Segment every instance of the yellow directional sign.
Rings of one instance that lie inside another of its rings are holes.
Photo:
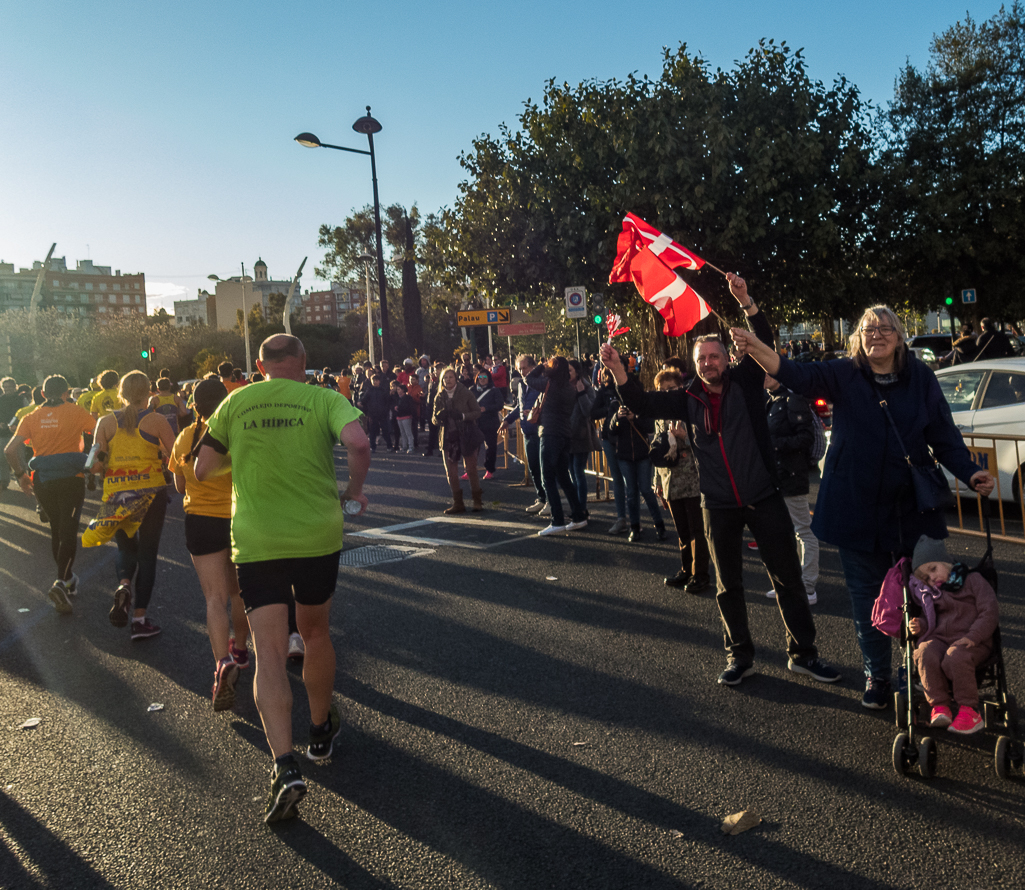
[[[460,327],[496,324],[509,324],[511,320],[510,315],[510,309],[506,308],[496,309],[457,311],[457,323]]]

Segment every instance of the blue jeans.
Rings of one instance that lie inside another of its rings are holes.
[[[559,492],[560,486],[566,496],[570,511],[572,521],[582,521],[585,517],[569,472],[569,437],[551,434],[541,437],[540,460],[544,488],[552,514],[552,526],[562,526],[566,524]]]
[[[659,504],[652,487],[652,465],[648,457],[635,461],[619,459],[619,467],[625,482],[627,513],[632,528],[640,527],[640,497],[644,498],[655,526],[664,526],[664,518]]]
[[[571,453],[569,456],[569,470],[571,478],[576,489],[577,496],[582,508],[586,511],[586,506],[588,498],[588,487],[586,473],[586,468],[589,456],[587,452],[581,453]]]
[[[871,612],[884,578],[894,562],[893,556],[887,551],[862,551],[839,547],[839,553],[851,602],[857,638],[863,657],[865,676],[888,682],[891,676],[892,658],[891,638],[885,635],[872,625]]]
[[[613,489],[617,518],[626,520],[626,488],[618,458],[615,443],[607,440],[602,440],[602,449],[605,455],[613,485]]]
[[[536,496],[538,501],[545,503],[546,497],[542,477],[540,458],[540,440],[536,430],[530,433],[524,432],[524,441],[528,470],[536,491]]]

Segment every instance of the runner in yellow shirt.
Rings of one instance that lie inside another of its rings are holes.
[[[94,417],[99,419],[121,408],[121,403],[118,393],[119,376],[115,370],[108,370],[99,375],[100,391],[94,395],[90,410]]]

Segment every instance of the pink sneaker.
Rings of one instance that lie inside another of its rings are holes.
[[[467,480],[468,478],[468,473],[464,472],[461,476],[460,478],[463,480]]]
[[[958,734],[972,734],[983,729],[984,722],[974,708],[967,706],[961,706],[958,711],[957,715],[949,727],[949,731]]]
[[[486,471],[484,475],[484,480],[490,480],[494,478],[494,474],[490,471]]]
[[[237,649],[235,643],[235,637],[229,638],[229,655],[235,663],[240,669],[245,669],[249,668],[249,653],[247,648]]]
[[[952,713],[949,707],[942,705],[932,708],[929,725],[935,728],[944,728],[950,726],[952,719]]]

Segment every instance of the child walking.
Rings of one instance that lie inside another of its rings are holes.
[[[914,658],[931,712],[930,727],[948,727],[952,733],[969,734],[982,730],[984,722],[978,712],[978,688],[975,670],[992,652],[993,635],[998,625],[998,602],[992,587],[979,573],[970,571],[963,563],[951,563],[943,542],[923,535],[916,544],[911,562],[915,577],[932,587],[935,621],[927,622],[927,615],[910,619],[909,629],[918,639]],[[957,703],[958,711],[952,721],[951,700]]]

